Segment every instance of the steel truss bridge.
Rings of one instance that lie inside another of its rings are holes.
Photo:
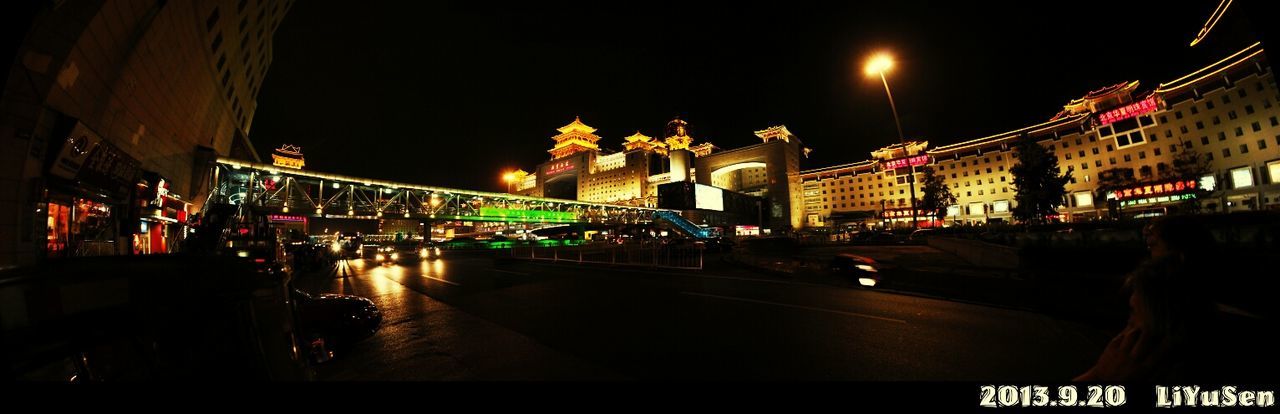
[[[577,223],[632,224],[651,223],[659,209],[615,205],[426,186],[315,172],[219,157],[210,176],[212,190],[206,204],[248,205],[259,212],[355,219],[394,218],[539,223]]]

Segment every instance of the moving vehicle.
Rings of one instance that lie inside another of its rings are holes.
[[[862,256],[845,253],[835,255],[829,266],[830,271],[834,274],[846,276],[855,281],[861,286],[868,287],[874,287],[879,283],[881,278],[879,270],[879,265],[875,260]]]
[[[353,295],[330,294],[311,295],[295,288],[292,292],[295,303],[297,326],[300,339],[313,346],[313,358],[319,363],[333,357],[334,351],[342,352],[347,350],[355,343],[371,336],[379,329],[382,319],[382,313],[370,299]]]

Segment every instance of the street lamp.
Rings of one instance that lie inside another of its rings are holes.
[[[503,174],[503,180],[507,185],[507,189],[508,193],[513,193],[512,186],[516,179],[516,174],[513,172],[507,172]]]
[[[870,58],[867,62],[864,69],[865,75],[870,76],[878,75],[882,81],[890,104],[898,134],[905,156],[909,157],[901,124],[896,109],[885,73],[895,65],[892,56],[886,53],[879,53]],[[917,227],[917,210],[915,184],[915,172],[914,165],[909,162],[910,174],[907,180],[910,186],[911,206],[911,223],[913,229]]]

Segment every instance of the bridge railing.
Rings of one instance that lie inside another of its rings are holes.
[[[580,246],[556,247],[521,246],[510,248],[511,257],[515,259],[558,262],[601,264],[677,269],[702,269],[704,264],[704,249],[692,246],[674,246],[627,244],[622,245],[612,244],[589,244]]]

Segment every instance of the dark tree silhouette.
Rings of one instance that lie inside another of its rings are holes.
[[[1065,185],[1071,180],[1071,172],[1060,173],[1057,158],[1033,139],[1024,135],[1015,148],[1018,163],[1009,170],[1013,176],[1013,184],[1016,189],[1015,199],[1018,203],[1013,209],[1014,218],[1026,224],[1039,224],[1044,223],[1046,215],[1054,214],[1063,202],[1066,192]]]

